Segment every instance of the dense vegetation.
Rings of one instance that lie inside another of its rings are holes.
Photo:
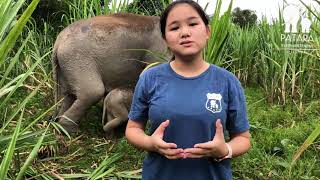
[[[69,24],[77,20],[103,14],[118,12],[129,12],[144,14],[157,14],[169,1],[152,1],[151,7],[137,1],[129,6],[126,2],[117,9],[114,1],[80,0],[47,1],[56,5],[47,7],[45,1],[35,0],[8,0],[0,2],[0,111],[0,158],[1,162],[0,179],[24,179],[28,178],[43,179],[76,178],[82,177],[92,179],[123,179],[140,177],[142,160],[145,152],[136,149],[128,144],[125,138],[111,140],[105,139],[100,123],[101,109],[98,105],[90,110],[85,118],[89,124],[81,124],[82,134],[75,137],[61,136],[62,129],[53,121],[51,116],[56,105],[53,99],[52,67],[50,62],[52,46],[58,33]],[[266,19],[248,26],[242,26],[232,23],[232,7],[219,18],[221,2],[218,0],[215,13],[211,18],[212,36],[204,53],[205,60],[231,70],[241,81],[244,86],[247,99],[248,114],[250,119],[253,146],[249,153],[233,160],[233,168],[235,179],[320,179],[320,142],[318,136],[320,132],[320,68],[319,13],[309,8],[309,16],[313,19],[312,30],[309,35],[314,41],[304,41],[313,50],[283,49],[283,19],[280,12],[280,18],[269,24]],[[36,14],[30,17],[34,9]]]

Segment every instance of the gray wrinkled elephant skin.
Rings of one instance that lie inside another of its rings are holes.
[[[124,124],[128,121],[128,114],[130,110],[131,102],[132,102],[133,90],[129,89],[115,89],[108,93],[108,94],[104,100],[103,107],[103,114],[102,121],[103,129],[107,134],[110,137],[115,137],[115,131],[117,127],[119,127]]]
[[[117,88],[124,89],[133,89],[140,74],[147,64],[160,60],[144,50],[136,50],[139,49],[147,49],[153,52],[167,54],[167,47],[161,36],[159,25],[159,17],[141,16],[130,14],[115,14],[107,16],[99,16],[88,19],[78,21],[70,25],[59,34],[53,48],[53,52],[52,61],[54,73],[54,77],[57,83],[55,97],[56,102],[63,98],[60,106],[55,113],[59,123],[70,133],[78,131],[78,126],[80,119],[84,116],[87,109],[97,102],[102,99],[112,90]]]

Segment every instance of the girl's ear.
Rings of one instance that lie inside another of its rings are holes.
[[[209,39],[211,35],[211,26],[209,25],[206,26],[206,32],[208,40]]]

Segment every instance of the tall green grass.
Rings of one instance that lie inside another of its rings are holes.
[[[71,1],[66,1],[69,11],[63,15],[62,20],[66,26],[76,21],[81,19],[85,19],[96,16],[101,15],[107,15],[117,13],[131,13],[145,15],[155,15],[150,13],[147,8],[141,6],[136,2],[129,3],[129,0],[105,0],[102,6],[99,0],[69,0]],[[160,15],[161,12],[156,7],[155,2],[150,0],[150,6],[154,8],[156,15]],[[173,0],[156,0],[165,7]],[[118,2],[120,4],[117,6]]]
[[[69,11],[62,16],[62,20],[65,24],[65,26],[71,24],[71,23],[81,19],[85,19],[99,15],[106,14],[110,13],[109,12],[108,1],[104,0],[104,6],[101,6],[100,1],[101,0],[73,0],[69,1],[66,1]],[[115,4],[111,6],[115,8]],[[111,3],[114,4],[113,0]]]
[[[37,93],[39,89],[43,86],[43,82],[37,83],[34,87],[30,87],[27,82],[35,73],[34,71],[44,57],[50,53],[48,53],[41,57],[33,58],[34,62],[26,69],[21,69],[20,62],[22,53],[32,37],[30,32],[24,40],[18,39],[20,36],[27,22],[40,0],[33,0],[20,17],[16,21],[17,13],[24,3],[24,0],[14,1],[8,1],[0,2],[1,15],[0,28],[1,45],[0,43],[0,66],[1,70],[0,83],[0,111],[1,115],[0,142],[1,146],[0,151],[1,162],[0,173],[0,179],[23,179],[25,173],[30,166],[33,160],[37,155],[37,151],[42,144],[53,143],[49,138],[50,134],[45,131],[34,131],[32,126],[25,127],[24,123],[27,105]],[[20,94],[22,89],[27,89],[30,91],[28,95],[19,99],[15,97]],[[29,155],[28,156],[20,155],[20,153]],[[20,45],[16,43],[17,41],[22,43]],[[33,150],[29,153],[30,147]]]
[[[231,32],[226,44],[227,54],[223,60],[228,65],[227,68],[233,72],[245,85],[250,84],[256,84],[263,88],[268,101],[272,104],[281,104],[284,108],[287,103],[295,104],[299,113],[302,114],[305,107],[303,104],[306,103],[312,99],[319,98],[320,88],[318,80],[320,67],[319,59],[312,51],[300,50],[292,50],[284,49],[281,40],[281,35],[284,31],[283,22],[280,15],[280,19],[274,20],[272,24],[268,23],[265,18],[256,26],[246,29],[242,29],[238,26],[230,26],[229,32]],[[310,34],[314,37],[319,37],[313,32]],[[315,43],[315,49],[319,47]]]
[[[232,25],[230,32],[230,38],[227,43],[228,57],[232,59],[229,64],[230,65],[229,69],[241,80],[244,85],[250,84],[255,81],[253,74],[256,73],[257,65],[258,64],[257,60],[258,50],[257,46],[259,45],[258,34],[258,29],[255,25],[251,28],[245,28],[243,29],[236,25]]]
[[[211,36],[207,43],[207,46],[204,51],[204,59],[208,62],[214,64],[221,65],[219,66],[224,65],[226,64],[225,59],[227,50],[226,47],[226,43],[230,35],[231,22],[231,18],[232,0],[230,3],[226,12],[220,17],[221,12],[222,0],[217,0],[215,10],[213,15],[210,19],[210,24]]]
[[[282,48],[283,44],[281,40],[281,36],[284,32],[284,23],[280,10],[279,19],[274,19],[271,25],[264,17],[257,25],[244,29],[231,23],[231,17],[230,13],[232,6],[232,1],[228,9],[221,17],[220,12],[222,1],[217,1],[214,15],[211,18],[211,37],[205,50],[204,55],[205,59],[209,62],[226,68],[231,71],[241,80],[244,85],[257,85],[263,88],[268,102],[272,104],[280,104],[284,107],[289,103],[294,104],[301,115],[306,107],[303,105],[312,99],[319,98],[320,90],[319,78],[320,70],[319,55],[317,56],[312,52],[300,50],[290,50]],[[319,29],[319,22],[313,22],[313,29]],[[319,49],[319,39],[315,38],[317,40],[313,46]],[[311,33],[312,38],[320,36],[313,31]]]
[[[320,122],[318,125],[308,137],[305,141],[296,152],[293,157],[290,168],[290,172],[292,168],[296,163],[297,161],[305,150],[319,137],[320,133]],[[300,0],[301,4],[302,2],[306,8],[314,15],[316,19],[320,21],[320,13],[313,10],[302,1]],[[319,66],[316,67],[318,67],[316,75],[315,74],[316,78],[315,81],[319,81],[318,82],[319,85],[320,73],[320,66],[319,57],[317,59],[318,61],[314,63]],[[317,50],[316,54],[317,52],[318,56],[320,53],[320,48],[319,44],[320,40],[316,38],[316,43],[315,41],[314,46]],[[320,32],[319,31],[315,31],[316,33],[316,35],[320,36]],[[316,26],[312,28],[315,29],[320,26]],[[320,6],[320,1],[316,1],[317,2]]]

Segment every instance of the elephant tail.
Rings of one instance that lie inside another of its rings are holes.
[[[54,102],[55,104],[58,103],[58,102],[61,97],[59,85],[60,84],[59,80],[60,78],[58,76],[60,71],[60,67],[58,63],[57,52],[57,43],[55,43],[52,54],[52,59],[51,59],[53,75],[54,89]],[[59,105],[56,105],[55,110],[53,117],[55,118],[58,114]]]

